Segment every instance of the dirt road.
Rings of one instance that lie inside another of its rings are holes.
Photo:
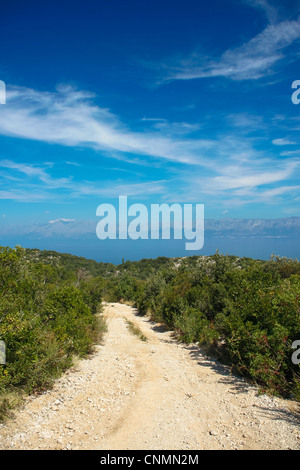
[[[21,410],[17,411],[14,419],[0,426],[0,449],[68,449],[129,450],[242,449],[300,449],[300,423],[293,411],[297,409],[297,405],[288,401],[257,394],[256,388],[247,384],[244,380],[231,375],[230,370],[211,358],[207,358],[199,348],[180,344],[165,330],[145,317],[136,316],[133,307],[118,304],[106,304],[103,309],[109,326],[103,342],[91,358],[81,361],[56,382],[53,389],[37,397],[29,397]],[[148,340],[143,341],[128,330],[127,320],[136,323]]]

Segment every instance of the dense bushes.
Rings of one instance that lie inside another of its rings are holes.
[[[1,247],[0,252],[0,340],[4,341],[6,348],[6,365],[0,365],[0,415],[1,413],[1,397],[4,404],[7,399],[7,392],[20,389],[30,392],[45,388],[71,364],[74,355],[82,357],[90,352],[97,338],[98,332],[98,320],[95,314],[102,296],[102,286],[101,279],[88,276],[79,276],[73,272],[65,271],[59,263],[45,264],[39,259],[32,260],[22,248],[11,249]]]
[[[265,390],[286,397],[292,394],[300,401],[300,366],[292,362],[292,343],[300,338],[300,262],[274,256],[268,261],[263,261],[216,254],[208,257],[196,256],[185,258],[161,258],[132,262],[128,261],[118,266],[96,262],[53,252],[42,252],[31,250],[0,248],[0,340],[5,341],[7,352],[7,366],[0,366],[0,397],[9,390],[24,389],[28,391],[41,390],[71,364],[74,354],[82,357],[91,351],[98,333],[96,312],[101,299],[109,301],[129,301],[135,304],[141,314],[149,313],[157,321],[162,322],[174,331],[181,340],[187,342],[199,342],[236,370],[253,380]],[[9,406],[4,398],[2,409]]]
[[[273,257],[268,261],[255,260],[222,255],[218,253],[209,257],[195,257],[173,260],[172,267],[163,265],[145,280],[140,277],[133,280],[134,274],[127,270],[126,277],[120,274],[119,281],[122,285],[122,293],[128,293],[128,300],[133,300],[141,313],[149,312],[155,320],[160,321],[176,331],[178,336],[185,342],[200,342],[241,373],[254,380],[265,389],[279,395],[288,396],[292,393],[300,400],[299,388],[299,365],[292,363],[291,358],[293,351],[291,347],[294,340],[300,340],[300,263],[295,260]],[[126,289],[126,279],[130,279],[130,288]],[[135,293],[132,287],[136,283]]]

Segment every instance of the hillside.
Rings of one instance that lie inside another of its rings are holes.
[[[293,355],[292,344],[300,338],[299,318],[300,264],[297,260],[275,257],[267,261],[223,255],[217,252],[211,256],[145,259],[133,262],[125,261],[120,265],[101,263],[67,254],[49,251],[0,248],[0,270],[1,308],[0,339],[6,343],[7,363],[0,366],[0,416],[5,417],[25,393],[32,397],[16,425],[27,428],[34,406],[39,416],[44,399],[35,400],[35,395],[44,392],[52,404],[41,412],[41,419],[56,419],[49,442],[55,448],[52,437],[60,426],[59,416],[52,413],[68,402],[71,391],[52,395],[51,389],[60,377],[67,377],[76,357],[81,360],[96,353],[95,367],[105,364],[108,369],[114,370],[116,357],[122,355],[123,366],[111,384],[110,394],[116,397],[117,408],[105,406],[106,395],[97,398],[95,389],[89,389],[89,382],[95,374],[101,382],[109,379],[94,369],[88,372],[90,378],[83,376],[83,396],[99,410],[107,410],[104,433],[97,428],[96,436],[104,447],[113,444],[108,438],[112,424],[124,438],[122,423],[133,419],[137,427],[131,428],[135,438],[141,417],[134,412],[135,408],[143,410],[143,394],[129,400],[118,396],[115,386],[118,382],[125,392],[136,375],[137,381],[132,390],[133,395],[146,388],[153,403],[143,419],[149,420],[158,403],[164,403],[164,397],[159,386],[161,377],[167,377],[169,397],[179,387],[180,377],[186,376],[185,396],[191,398],[201,392],[192,408],[187,407],[189,413],[197,412],[205,424],[205,432],[199,428],[192,446],[196,447],[200,437],[205,449],[211,445],[222,449],[224,442],[220,437],[225,428],[233,438],[227,441],[226,448],[258,448],[261,434],[255,432],[244,441],[240,439],[238,430],[233,423],[240,422],[243,406],[262,407],[263,403],[257,396],[258,391],[285,401],[270,402],[270,412],[282,417],[277,427],[272,421],[271,413],[261,422],[251,412],[240,429],[249,427],[253,423],[259,423],[266,437],[262,444],[266,448],[296,446],[294,431],[294,415],[287,418],[290,405],[300,401],[300,369],[297,350]],[[74,441],[82,414],[93,412],[79,404],[72,419],[68,411],[66,416],[74,425],[69,441],[71,446],[91,446],[91,438]],[[170,418],[165,434],[173,432],[185,413],[185,399],[178,397],[179,416],[168,401],[167,409],[177,417],[176,423]],[[229,387],[222,390],[220,370],[230,370],[234,375]],[[127,374],[122,378],[122,373],[131,357],[137,362],[132,377]],[[213,420],[215,392],[219,389],[220,420]],[[279,435],[284,428],[290,442],[276,440],[270,445],[272,431]],[[38,437],[27,431],[31,437],[26,446],[44,448]],[[155,361],[150,344],[157,344],[157,350],[164,359],[164,365]],[[234,407],[230,395],[222,402],[223,393],[231,394],[236,389],[238,409]],[[210,411],[205,417],[200,411],[205,395],[209,397],[206,405]],[[131,333],[124,333],[124,323],[136,336],[137,342],[130,344]],[[17,429],[13,425],[3,430],[9,437]],[[144,370],[152,379],[141,378],[139,370]],[[163,424],[159,417],[153,428],[158,429]],[[229,420],[227,426],[221,426],[222,416]],[[148,362],[140,369],[143,353]],[[177,447],[185,442],[179,433]],[[116,326],[114,311],[122,322]],[[154,446],[156,441],[149,438],[145,443]],[[172,343],[169,348],[164,349],[163,342]],[[106,306],[101,315],[101,305],[103,301]],[[152,372],[156,367],[159,372],[152,377]],[[176,370],[171,379],[170,370]],[[61,439],[68,446],[68,439]],[[128,302],[133,308],[123,305]],[[109,332],[103,339],[107,327]],[[189,351],[190,359],[184,351]],[[39,426],[36,422],[29,426]],[[95,385],[100,390],[98,381]],[[148,343],[150,337],[154,342]]]
[[[81,285],[88,285],[97,292],[99,299],[116,302],[121,301],[129,302],[136,307],[141,314],[148,314],[155,320],[163,323],[170,329],[175,331],[180,340],[189,343],[198,342],[216,355],[221,360],[229,364],[239,373],[253,380],[265,390],[284,397],[294,396],[300,398],[299,365],[291,360],[293,351],[292,344],[300,338],[299,320],[300,264],[297,260],[275,257],[267,261],[217,254],[210,256],[196,256],[181,258],[169,258],[143,259],[139,261],[125,261],[120,265],[101,263],[76,256],[49,251],[31,250],[23,251],[23,256],[31,270],[40,270],[42,265],[51,267],[60,281],[73,284],[76,288]],[[50,276],[49,285],[54,284]],[[98,301],[93,294],[94,302]]]
[[[97,315],[102,298],[102,289],[101,278],[84,275],[67,265],[62,266],[59,257],[47,252],[47,262],[43,261],[43,255],[34,251],[29,254],[19,246],[15,249],[0,247],[0,341],[5,345],[6,355],[2,360],[0,366],[0,419],[5,416],[24,393],[39,392],[50,387],[53,381],[72,365],[74,357],[84,357],[90,353],[102,332],[104,325]]]

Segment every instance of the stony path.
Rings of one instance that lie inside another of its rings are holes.
[[[129,450],[242,449],[300,449],[300,426],[295,411],[299,411],[296,404],[288,401],[258,395],[255,387],[250,386],[243,380],[231,375],[228,368],[209,358],[194,345],[186,347],[173,339],[171,334],[145,317],[136,316],[133,307],[117,304],[106,304],[103,309],[109,326],[103,342],[92,357],[81,361],[56,382],[53,388],[42,395],[28,398],[23,408],[16,412],[15,418],[0,426],[0,449],[62,449]],[[145,343],[128,330],[126,320],[136,323],[148,339]]]

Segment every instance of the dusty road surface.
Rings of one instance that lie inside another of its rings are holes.
[[[137,450],[270,449],[300,449],[300,436],[299,417],[295,413],[297,405],[288,401],[258,395],[255,387],[250,386],[243,380],[231,375],[228,368],[209,358],[194,345],[190,346],[179,344],[170,333],[145,317],[136,316],[134,308],[116,303],[104,305],[104,314],[107,318],[108,330],[103,341],[91,358],[81,361],[55,383],[54,388],[37,397],[29,397],[22,409],[15,413],[15,418],[0,426],[0,449],[56,449]],[[131,321],[138,325],[148,340],[144,341],[129,331],[127,321]]]

